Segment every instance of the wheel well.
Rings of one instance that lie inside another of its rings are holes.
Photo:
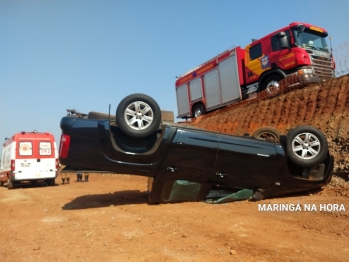
[[[286,75],[282,70],[278,69],[274,70],[271,70],[263,73],[259,79],[259,87],[261,87],[264,83],[264,82],[269,76],[273,75],[277,75],[283,78],[287,77],[286,76]]]
[[[205,105],[201,102],[197,102],[193,104],[191,108],[191,113],[192,117],[194,114],[194,110],[197,105],[202,105],[205,109]]]

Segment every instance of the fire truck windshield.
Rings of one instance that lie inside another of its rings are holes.
[[[326,40],[327,34],[314,31],[307,28],[305,28],[303,32],[297,29],[293,29],[293,33],[295,40],[295,42],[297,46],[302,47],[306,49],[314,49],[318,50],[327,51],[328,53],[329,49]]]

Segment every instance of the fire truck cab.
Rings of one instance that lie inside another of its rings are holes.
[[[53,135],[49,133],[39,133],[35,131],[33,132],[23,132],[17,133],[10,138],[3,144],[0,168],[0,181],[1,185],[7,184],[7,189],[12,189],[16,187],[16,184],[27,182],[35,183],[40,182],[45,182],[51,186],[55,185],[55,179],[58,173],[58,157],[56,143]]]

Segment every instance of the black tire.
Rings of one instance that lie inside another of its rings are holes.
[[[101,113],[92,111],[88,113],[88,119],[107,120],[109,120],[109,114]],[[115,115],[110,115],[110,119],[113,120],[115,120]]]
[[[7,183],[7,187],[10,191],[10,189],[14,189],[15,187],[14,182],[12,182],[10,178],[8,178]]]
[[[46,182],[48,186],[55,186],[55,178],[51,179],[47,179]]]
[[[4,184],[4,182],[2,181],[0,181],[0,185],[3,186]]]
[[[282,76],[275,74],[269,76],[263,81],[261,90],[259,91],[267,90],[268,93],[271,93],[279,88],[279,83],[283,78]]]
[[[161,120],[161,111],[156,101],[150,97],[144,94],[133,94],[124,98],[120,103],[117,108],[116,113],[116,122],[122,132],[131,137],[140,138],[147,137],[156,132],[159,127]]]
[[[294,164],[301,167],[311,167],[321,163],[326,159],[328,151],[328,143],[326,138],[322,132],[316,128],[311,126],[299,126],[289,131],[287,135],[287,140],[286,151],[290,161]]]
[[[196,118],[200,116],[205,114],[206,112],[205,108],[203,104],[198,104],[194,106],[192,114],[192,117]]]
[[[280,140],[280,132],[276,128],[267,126],[268,127],[262,127],[256,130],[252,135],[252,137],[259,139],[266,140],[266,141],[279,142]]]

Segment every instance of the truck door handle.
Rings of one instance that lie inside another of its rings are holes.
[[[168,167],[167,166],[167,170],[171,172],[174,172],[178,170],[178,168]]]
[[[226,175],[222,173],[218,172],[217,171],[216,176],[217,176],[221,178],[224,178]]]

